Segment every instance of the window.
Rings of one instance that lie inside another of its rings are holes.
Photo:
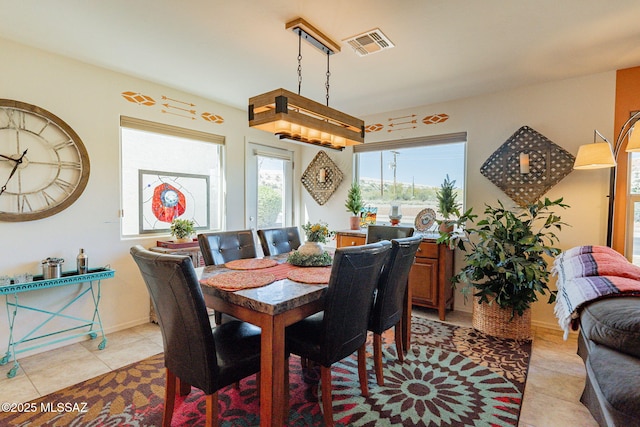
[[[630,255],[631,261],[636,265],[640,265],[640,152],[631,152],[629,158],[629,167],[628,198],[628,205],[629,213],[627,216],[627,248],[626,253]]]
[[[121,186],[122,202],[122,237],[129,237],[147,234],[168,234],[172,219],[177,218],[194,220],[196,230],[221,229],[223,183],[222,164],[223,137],[202,132],[121,116],[121,150],[122,172]]]
[[[378,142],[354,146],[355,160],[355,176],[361,187],[363,198],[369,207],[377,209],[376,223],[389,223],[389,215],[392,205],[399,205],[399,212],[402,216],[401,225],[413,226],[417,215],[423,208],[433,208],[440,217],[437,206],[436,192],[447,175],[451,180],[455,180],[458,193],[458,201],[462,204],[464,200],[465,168],[466,132],[403,140]]]

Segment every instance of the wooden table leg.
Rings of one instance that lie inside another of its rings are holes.
[[[260,422],[261,427],[270,426],[275,426],[280,427],[284,425],[285,416],[284,411],[284,393],[289,391],[284,389],[284,376],[285,372],[284,365],[284,323],[281,316],[267,316],[262,326],[261,349]]]

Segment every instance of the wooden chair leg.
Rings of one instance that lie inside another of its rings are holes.
[[[289,368],[289,357],[285,357],[284,364],[285,362],[284,369],[284,400],[283,404],[284,408],[284,417],[287,421],[290,407],[290,382],[289,373],[290,375]]]
[[[171,423],[172,415],[174,410],[176,390],[177,381],[177,377],[168,369],[166,369],[165,401],[162,423],[162,427],[170,427]]]
[[[205,396],[206,404],[205,427],[218,427],[218,392],[213,393]]]
[[[395,337],[395,342],[397,355],[400,362],[403,363],[404,361],[404,348],[402,336],[403,324],[402,319],[396,324],[394,333]]]
[[[222,322],[222,313],[215,311],[214,316],[215,323],[216,325],[220,325]]]
[[[366,342],[357,350],[358,366],[358,371],[361,391],[362,395],[366,397],[369,395],[368,390],[368,382],[366,366]]]
[[[321,371],[322,403],[324,415],[325,427],[334,427],[333,415],[332,406],[332,391],[331,372],[331,368],[321,365]]]
[[[258,399],[260,396],[260,391],[261,377],[260,372],[257,372],[256,375],[256,388],[257,388],[256,392]]]
[[[382,360],[382,342],[381,344],[382,339],[380,334],[374,333],[373,336],[374,364],[374,368],[377,382],[377,384],[381,386],[384,385],[383,373]]]

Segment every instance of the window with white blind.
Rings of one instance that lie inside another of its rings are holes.
[[[398,140],[363,144],[354,146],[355,178],[360,185],[363,197],[368,206],[377,211],[376,223],[388,224],[391,205],[398,205],[401,216],[400,225],[413,226],[418,213],[425,208],[433,208],[440,218],[437,205],[436,192],[447,175],[455,181],[458,200],[462,205],[464,201],[465,175],[466,132]]]
[[[121,120],[121,195],[122,199],[121,228],[123,238],[151,234],[168,234],[172,219],[176,218],[193,220],[197,230],[220,229],[222,221],[223,179],[223,159],[224,137],[212,134],[123,116]]]

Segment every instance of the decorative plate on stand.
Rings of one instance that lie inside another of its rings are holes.
[[[422,232],[426,231],[432,227],[435,222],[436,217],[436,213],[432,208],[427,208],[420,211],[416,217],[415,222],[415,226],[416,230]]]

